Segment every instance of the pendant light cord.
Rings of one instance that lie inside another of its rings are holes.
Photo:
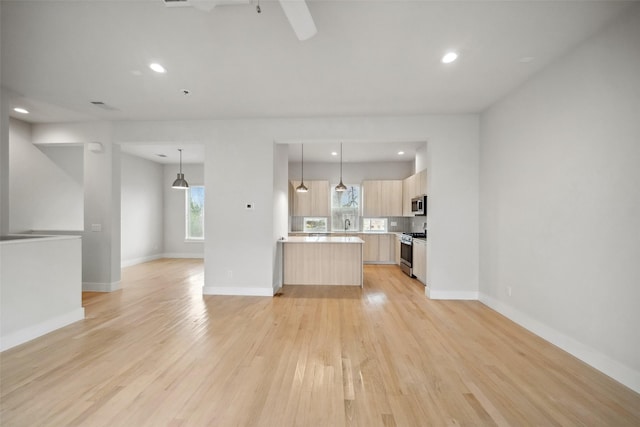
[[[342,183],[342,169],[343,155],[342,142],[341,144],[340,161],[340,183]]]

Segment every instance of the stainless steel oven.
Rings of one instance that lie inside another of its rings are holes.
[[[413,254],[413,237],[419,237],[426,238],[426,233],[404,233],[400,236],[400,240],[401,244],[400,247],[401,251],[400,256],[400,267],[402,271],[406,274],[411,277],[415,277],[412,272]]]
[[[400,257],[400,267],[403,272],[411,277],[413,276],[412,271],[413,250],[412,243],[412,236],[408,234],[403,234],[400,238],[401,243],[400,248],[401,252]]]

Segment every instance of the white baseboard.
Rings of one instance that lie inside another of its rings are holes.
[[[274,291],[272,287],[265,288],[253,287],[224,286],[204,286],[203,289],[203,295],[218,295],[241,296],[264,296],[273,297]]]
[[[45,321],[9,334],[6,336],[0,337],[0,351],[4,351],[16,346],[32,340],[58,329],[80,320],[84,320],[84,308],[81,307],[72,311],[52,318]]]
[[[479,292],[475,291],[445,291],[433,290],[426,286],[425,289],[425,294],[429,299],[438,300],[478,300],[479,296]]]
[[[579,359],[638,393],[640,393],[640,372],[633,369],[568,336],[500,301],[480,292],[479,300],[484,304],[498,312],[528,330],[555,345]]]
[[[155,260],[165,257],[164,254],[155,254],[153,255],[137,258],[126,260],[121,260],[121,268],[123,268]]]
[[[82,291],[95,292],[112,292],[120,289],[121,281],[116,281],[118,282],[106,283],[84,282],[82,284]]]
[[[204,254],[198,253],[166,253],[162,254],[161,258],[185,258],[200,259],[204,259]]]

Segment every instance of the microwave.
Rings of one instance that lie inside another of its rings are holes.
[[[425,216],[427,213],[427,196],[418,196],[420,197],[415,197],[411,199],[411,212],[416,216]]]

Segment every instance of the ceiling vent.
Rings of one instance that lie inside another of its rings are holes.
[[[252,0],[163,0],[167,7],[193,7],[200,10],[206,11],[210,11],[217,6],[228,6],[247,5],[251,4]]]
[[[91,101],[90,103],[97,107],[101,108],[105,110],[112,111],[118,111],[118,109],[105,103],[101,101]]]
[[[191,6],[190,2],[187,0],[163,0],[166,6],[169,7],[184,7]]]

